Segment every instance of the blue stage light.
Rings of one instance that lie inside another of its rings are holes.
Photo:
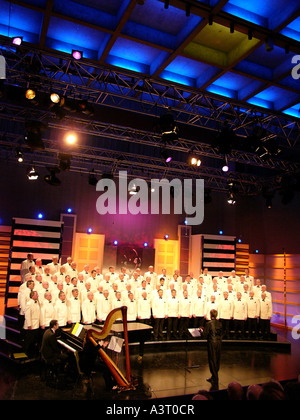
[[[41,213],[39,213],[37,217],[40,219],[43,219],[44,215]]]
[[[93,230],[92,228],[88,228],[87,231],[88,234],[91,234]]]
[[[145,246],[143,247],[148,247],[148,243],[146,242],[145,241],[143,245]]]
[[[67,211],[68,213],[72,213],[72,209],[70,208],[68,208]]]
[[[116,240],[112,243],[116,246],[118,245],[118,241]]]
[[[220,235],[223,235],[223,231],[221,229],[219,232]]]

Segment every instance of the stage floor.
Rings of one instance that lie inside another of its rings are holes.
[[[37,364],[19,367],[4,359],[0,359],[0,400],[7,400],[137,400],[148,400],[193,394],[201,389],[210,390],[210,385],[205,379],[210,376],[209,372],[206,347],[188,346],[183,345],[181,349],[158,345],[155,352],[145,346],[145,354],[141,363],[137,361],[137,354],[131,354],[131,365],[132,375],[138,379],[139,385],[136,390],[118,393],[111,393],[105,392],[103,378],[100,372],[96,372],[91,383],[80,381],[76,384],[61,384],[54,388],[41,381],[39,365]],[[275,351],[271,348],[250,348],[246,345],[235,348],[223,348],[219,378],[219,390],[226,389],[229,382],[236,381],[245,386],[255,383],[262,383],[273,379],[281,381],[296,379],[300,373],[300,340],[294,340],[289,332],[285,333],[281,330],[277,330],[278,335],[291,342],[291,352],[285,352]]]

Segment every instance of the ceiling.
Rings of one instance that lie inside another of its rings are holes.
[[[162,177],[204,178],[207,189],[228,191],[228,182],[234,181],[240,194],[259,194],[282,187],[283,181],[298,188],[300,168],[300,142],[299,134],[300,82],[297,57],[300,53],[300,3],[296,0],[209,0],[205,1],[187,0],[47,0],[0,0],[0,50],[6,61],[6,77],[0,86],[0,158],[14,162],[17,146],[24,152],[24,169],[31,163],[45,167],[56,167],[61,152],[72,155],[70,170],[99,176],[105,172],[117,174],[119,170],[127,170],[129,174],[145,178]],[[24,138],[24,133],[32,121],[42,123],[43,149],[29,147]],[[62,139],[67,129],[76,130],[80,138],[75,149],[65,147]],[[56,107],[49,100],[49,93],[54,90],[66,99]],[[188,156],[195,152],[202,161],[201,167],[189,166]],[[29,86],[38,93],[33,101],[28,101],[23,94]],[[173,160],[167,164],[162,157],[163,150],[173,153]],[[225,157],[231,170],[225,175],[220,168]],[[84,56],[78,61],[72,57],[72,50],[80,50]],[[172,130],[178,130],[172,139],[163,137],[163,132]],[[21,46],[13,45],[12,38],[23,37]],[[171,126],[166,125],[166,115],[171,116]]]

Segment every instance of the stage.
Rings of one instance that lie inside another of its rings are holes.
[[[101,400],[111,401],[148,400],[152,401],[176,397],[176,401],[189,401],[199,389],[210,391],[210,385],[205,379],[210,376],[205,341],[193,342],[151,342],[145,343],[145,353],[141,361],[138,357],[138,346],[130,345],[130,356],[132,375],[137,379],[138,383],[136,390],[121,392],[106,392],[103,377],[96,367],[90,382],[84,379],[57,382],[55,385],[48,383],[41,378],[40,364],[38,362],[18,364],[4,358],[0,358],[0,400]],[[277,330],[278,338],[277,343],[284,343],[283,347],[273,346],[271,342],[259,341],[251,344],[246,340],[235,342],[224,342],[223,347],[219,377],[219,388],[218,399],[226,398],[226,393],[222,393],[230,382],[236,381],[245,386],[256,383],[261,383],[274,379],[280,381],[286,381],[296,379],[300,373],[300,340],[294,340],[289,332],[285,334],[283,330]]]

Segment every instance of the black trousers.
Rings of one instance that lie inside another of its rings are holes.
[[[220,319],[220,320],[222,323],[223,327],[224,337],[227,337],[228,338],[230,334],[231,320],[232,319]]]
[[[154,321],[154,338],[155,340],[159,338],[162,339],[163,337],[163,329],[165,318],[155,318]]]
[[[220,340],[212,341],[208,340],[208,354],[209,368],[212,376],[211,377],[211,382],[213,386],[218,386],[218,374],[220,366],[221,351],[222,343]]]
[[[181,317],[179,323],[179,337],[182,338],[187,338],[189,337],[188,332],[189,320],[191,319],[188,317]]]
[[[179,337],[178,336],[177,332],[178,330],[178,317],[168,317],[167,322],[167,336],[168,340],[172,336],[175,338]]]
[[[257,318],[248,318],[248,326],[249,336],[252,336],[257,337],[258,331],[258,325]]]
[[[236,320],[235,318],[234,323],[234,336],[237,338],[244,338],[245,334],[245,320]]]

